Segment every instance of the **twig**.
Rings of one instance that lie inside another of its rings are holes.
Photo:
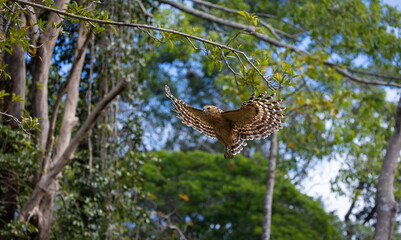
[[[0,112],[0,115],[3,115],[12,119],[6,119],[4,120],[9,121],[13,120],[17,124],[19,128],[23,130],[27,135],[31,136],[31,132],[30,134],[23,126],[22,122],[17,118],[12,115],[8,114],[4,112]]]
[[[313,98],[317,99],[313,91],[309,85],[306,81],[304,77],[302,76],[301,75],[301,79],[309,92],[312,96]]]
[[[137,2],[141,9],[141,10],[146,17],[154,18],[152,17],[154,17],[153,14],[149,13],[144,6],[141,1],[137,0],[136,2]]]
[[[239,36],[240,33],[241,35],[241,31],[237,32],[226,44],[227,47],[233,40]]]
[[[237,56],[237,58],[242,66],[245,73],[246,68],[240,57],[237,53],[233,53]]]
[[[234,75],[235,76],[239,75],[230,65],[228,62],[227,58],[225,57],[224,52],[221,48],[219,48],[223,59],[227,67]]]
[[[9,18],[4,30],[4,34],[5,32],[7,35],[8,29],[10,27],[11,21],[12,18]],[[11,10],[9,10],[13,13],[15,11],[16,3],[14,2]],[[8,8],[8,6],[4,3],[3,5]]]
[[[276,29],[275,29],[269,24],[263,21],[260,21],[260,24],[268,29],[273,35],[276,39],[281,41],[281,39],[276,32]]]

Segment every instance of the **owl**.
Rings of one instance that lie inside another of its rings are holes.
[[[181,99],[177,99],[172,95],[168,86],[165,86],[166,95],[172,102],[173,107],[172,111],[178,112],[177,117],[181,119],[183,123],[212,138],[217,138],[225,147],[225,152],[224,157],[229,160],[235,155],[243,150],[247,140],[262,139],[266,138],[272,133],[282,128],[283,120],[286,116],[281,113],[286,109],[283,107],[276,107],[283,101],[281,100],[270,102],[275,97],[275,93],[265,98],[266,92],[261,94],[255,98],[256,93],[253,93],[248,101],[243,103],[240,109],[228,111],[224,111],[214,106],[206,106],[201,109],[196,108],[187,104]]]

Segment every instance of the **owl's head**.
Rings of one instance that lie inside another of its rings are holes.
[[[204,114],[217,113],[222,111],[222,110],[214,106],[207,106],[203,107],[203,112]]]

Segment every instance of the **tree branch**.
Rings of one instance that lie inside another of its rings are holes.
[[[25,221],[29,215],[33,210],[40,202],[41,198],[45,195],[46,191],[66,165],[72,160],[73,153],[95,123],[97,119],[110,102],[126,88],[128,81],[125,79],[109,92],[107,96],[100,101],[96,106],[92,113],[88,117],[78,131],[59,159],[55,159],[55,164],[53,168],[47,173],[42,176],[40,180],[36,185],[33,192],[30,197],[21,210],[19,217],[19,221]]]
[[[7,120],[6,118],[6,121],[10,121],[12,120],[17,124],[19,128],[23,130],[27,135],[31,136],[31,132],[30,134],[23,126],[22,122],[17,118],[12,115],[8,114],[4,112],[0,112],[0,115],[3,115],[7,117],[12,118]]]
[[[238,14],[239,10],[235,9],[228,8],[220,5],[214,4],[210,2],[199,0],[190,0],[193,2],[202,5],[212,8],[227,12],[229,13]]]
[[[395,80],[401,80],[401,77],[396,76],[392,76],[383,74],[368,72],[356,69],[348,68],[346,69],[350,72],[351,72],[364,75],[372,76],[384,79]]]
[[[396,83],[392,82],[376,80],[376,81],[371,80],[367,80],[354,75],[337,66],[334,66],[334,68],[338,73],[344,76],[350,80],[360,83],[371,85],[375,85],[386,86],[401,88],[401,84]],[[332,64],[327,64],[325,65],[333,66]]]
[[[236,14],[238,15],[239,10],[235,9],[228,8],[223,6],[211,3],[206,1],[200,0],[190,0],[198,4],[205,6],[223,11],[230,13]],[[260,21],[260,24],[267,28],[274,36],[276,39],[281,40],[281,38],[277,35],[276,30],[275,28],[274,28],[269,24],[263,21]],[[272,16],[271,14],[270,16]]]
[[[294,46],[281,42],[270,37],[268,35],[255,32],[256,28],[255,26],[248,25],[235,22],[212,15],[186,6],[176,2],[169,0],[159,0],[159,2],[168,4],[182,11],[198,17],[230,27],[245,31],[252,35],[253,35],[262,40],[272,44],[279,47],[284,47],[296,52],[300,52],[304,55],[309,55],[311,54]]]
[[[218,23],[226,26],[245,31],[261,40],[271,44],[275,46],[280,47],[286,48],[290,50],[305,56],[312,56],[313,54],[307,51],[299,49],[297,46],[291,45],[285,43],[274,39],[265,34],[261,33],[255,32],[255,27],[253,26],[243,24],[217,17],[208,13],[203,12],[199,10],[191,8],[177,2],[169,0],[158,0],[159,2],[168,4],[173,7],[178,9],[184,12],[204,19],[209,21]],[[322,64],[334,68],[337,72],[350,80],[364,84],[375,85],[387,86],[401,88],[401,84],[382,81],[374,81],[361,78],[350,73],[352,71],[352,72],[356,72],[356,70],[350,70],[350,68],[348,72],[340,68],[338,64],[326,61]],[[195,2],[202,4],[206,2],[199,0],[192,0]],[[233,12],[237,10],[229,10],[224,7],[220,7],[218,8]],[[398,77],[394,77],[391,79],[398,79]],[[363,73],[367,76],[369,74]],[[207,4],[211,6],[211,4]]]
[[[78,66],[78,62],[80,62],[81,58],[84,56],[83,53],[85,51],[90,40],[93,32],[89,32],[91,33],[88,33],[87,37],[83,45],[79,48],[77,53],[72,63],[72,66],[69,72],[69,74],[65,82],[58,92],[56,101],[53,107],[51,119],[49,129],[49,131],[46,144],[45,156],[45,161],[43,161],[42,166],[42,171],[44,171],[43,167],[45,166],[44,162],[46,162],[50,156],[50,152],[53,146],[54,140],[54,132],[59,108],[61,104],[62,98],[64,95],[72,78],[72,74]]]
[[[67,16],[73,18],[95,23],[119,26],[131,27],[141,29],[139,28],[149,29],[162,32],[172,33],[176,35],[192,39],[215,46],[221,48],[226,49],[239,54],[243,56],[246,60],[257,72],[260,76],[267,84],[269,88],[273,89],[272,85],[268,79],[259,71],[253,63],[250,57],[249,57],[242,51],[206,39],[188,34],[178,31],[144,24],[128,23],[111,21],[105,20],[101,20],[87,17],[65,12],[60,10],[48,7],[38,4],[21,0],[10,0],[16,2],[27,5],[57,13],[61,15]],[[249,27],[243,24],[240,24],[241,26],[246,28],[246,29],[250,28],[255,29],[254,27]],[[281,44],[273,39],[265,35],[270,39],[277,42],[277,44]]]

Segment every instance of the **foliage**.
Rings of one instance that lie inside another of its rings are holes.
[[[121,134],[114,135],[112,131],[112,123],[102,124],[103,134],[114,141],[104,143],[102,150],[93,152],[93,167],[88,164],[89,153],[86,143],[81,144],[80,149],[75,155],[75,159],[71,165],[67,166],[63,173],[63,179],[60,183],[59,195],[56,203],[58,207],[55,209],[53,227],[51,233],[51,239],[70,239],[130,239],[137,234],[141,234],[150,222],[149,211],[140,204],[140,200],[149,195],[142,189],[143,181],[141,167],[143,163],[137,150],[141,143],[142,134],[138,119],[134,117],[121,120]]]
[[[239,156],[229,161],[225,160],[221,154],[213,155],[198,151],[192,152],[171,152],[162,151],[151,153],[144,159],[145,163],[142,168],[146,182],[145,189],[153,195],[152,201],[155,214],[154,219],[160,218],[159,211],[169,216],[182,229],[186,229],[187,237],[199,239],[257,239],[262,233],[263,210],[267,167],[267,160],[257,155],[252,159]],[[280,174],[275,186],[273,205],[272,230],[272,239],[341,239],[341,235],[332,224],[336,218],[326,213],[321,207],[320,203],[301,193],[286,179]],[[169,234],[178,235],[171,230]],[[157,161],[151,159],[156,157]]]
[[[2,140],[0,143],[0,194],[3,196],[7,196],[7,198],[3,198],[0,207],[0,216],[4,217],[8,214],[14,214],[14,210],[20,208],[32,191],[32,185],[33,179],[39,166],[38,157],[40,153],[34,146],[33,138],[22,132],[14,130],[9,126],[0,123],[0,134]],[[0,231],[0,235],[8,238],[25,237],[29,236],[29,234],[36,231],[36,229],[33,225],[19,222],[20,221],[14,221],[6,224]]]
[[[117,159],[111,156],[103,160],[111,163],[101,162],[99,158],[93,159],[96,163],[90,170],[86,161],[87,157],[87,152],[83,152],[77,155],[74,163],[64,171],[64,180],[60,185],[60,193],[57,202],[58,207],[54,213],[55,217],[51,234],[51,239],[103,239],[107,238],[118,239],[128,239],[135,234],[131,225],[134,224],[138,226],[146,225],[149,221],[149,213],[138,204],[138,200],[144,197],[141,187],[142,182],[139,170],[141,163],[137,155],[130,151]]]

